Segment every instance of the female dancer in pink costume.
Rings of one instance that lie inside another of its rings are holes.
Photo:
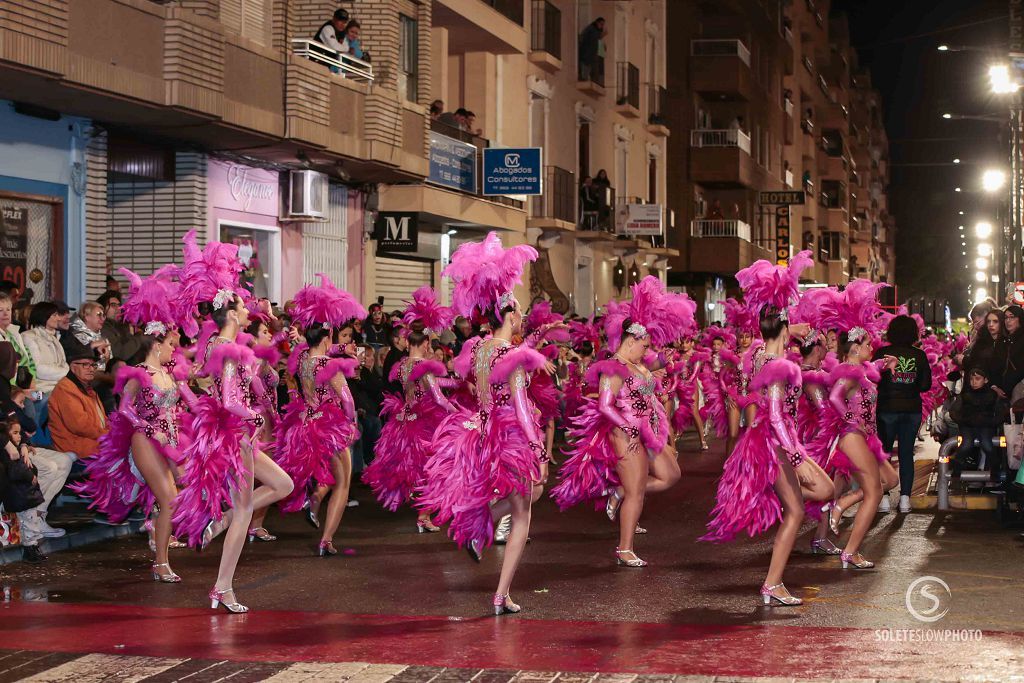
[[[540,301],[532,306],[524,322],[525,335],[524,344],[539,351],[551,362],[558,358],[558,343],[569,342],[570,336],[563,321],[563,316],[552,312],[550,302]],[[540,412],[541,423],[545,432],[545,446],[549,454],[553,446],[556,418],[562,415],[561,393],[555,383],[554,375],[545,368],[533,374],[529,387],[529,397]]]
[[[404,393],[400,396],[390,395],[385,397],[380,414],[387,419],[376,446],[375,457],[363,474],[363,481],[370,485],[381,504],[388,510],[395,511],[403,504],[411,501],[416,488],[423,483],[424,468],[432,453],[431,449],[434,431],[444,417],[457,411],[456,406],[443,394],[442,387],[454,388],[458,381],[448,379],[446,366],[431,358],[431,333],[442,332],[451,325],[455,315],[451,309],[440,305],[432,288],[426,285],[416,290],[403,315],[403,321],[408,330],[408,356],[392,367],[390,379],[401,383]],[[418,533],[441,531],[433,523],[428,512],[420,511],[417,523]]]
[[[693,329],[695,305],[685,294],[669,294],[657,278],[649,276],[633,287],[633,301],[620,305],[610,302],[604,322],[610,348],[617,349],[611,358],[591,364],[587,379],[600,385],[598,401],[587,400],[568,433],[568,458],[560,470],[561,482],[551,493],[561,509],[589,500],[604,500],[608,519],[619,521],[619,544],[615,552],[617,565],[631,567],[648,566],[634,551],[633,543],[646,494],[664,491],[679,481],[680,472],[673,445],[668,443],[670,430],[666,413],[656,396],[656,380],[646,360],[651,344],[666,345]]]
[[[252,352],[235,340],[248,322],[248,310],[239,295],[237,278],[243,267],[237,258],[237,246],[210,241],[202,252],[197,248],[194,230],[185,237],[185,264],[181,273],[183,299],[212,320],[218,330],[205,348],[197,349],[199,373],[213,379],[211,393],[198,399],[193,408],[193,441],[184,452],[185,472],[182,481],[183,487],[174,503],[173,522],[180,534],[187,535],[190,544],[204,549],[220,531],[226,531],[216,583],[209,594],[212,609],[222,606],[231,613],[246,613],[249,609],[237,601],[232,585],[235,569],[247,536],[253,509],[267,506],[292,492],[292,482],[276,463],[257,448],[256,435],[266,418],[254,410],[259,404],[256,398],[265,391],[254,370],[255,364]],[[254,489],[254,479],[262,484]]]
[[[724,310],[727,325],[733,328],[736,334],[736,354],[740,359],[737,369],[735,393],[736,411],[730,410],[730,436],[738,435],[741,425],[750,425],[755,411],[756,396],[748,399],[750,382],[752,378],[753,360],[754,355],[760,346],[757,314],[735,299],[729,298],[724,303]]]
[[[701,411],[701,417],[711,424],[717,438],[726,438],[726,453],[731,452],[733,441],[738,434],[738,412],[733,395],[737,381],[737,376],[740,359],[729,347],[735,343],[735,336],[725,328],[718,326],[710,326],[703,331],[703,346],[711,349],[711,360],[702,365],[700,379],[701,387],[705,394],[705,404]]]
[[[799,275],[811,262],[808,252],[802,252],[792,259],[789,267],[780,267],[761,260],[736,274],[744,292],[746,305],[758,311],[764,347],[755,360],[750,388],[757,398],[757,410],[753,421],[727,459],[718,486],[717,501],[708,526],[710,532],[700,539],[722,543],[742,532],[754,537],[781,522],[775,539],[770,566],[760,591],[764,604],[799,605],[803,601],[789,594],[781,579],[804,516],[804,499],[825,500],[832,495],[832,485],[824,471],[807,457],[797,435],[796,415],[801,386],[800,369],[784,357],[790,334],[786,313],[787,305],[797,296]]]
[[[358,435],[356,407],[345,377],[355,376],[360,362],[354,358],[331,358],[328,353],[334,340],[334,332],[351,320],[366,318],[367,312],[349,293],[335,287],[327,275],[317,274],[321,281],[320,286],[306,285],[293,299],[292,321],[303,327],[306,345],[295,348],[289,363],[299,383],[298,391],[293,392],[277,431],[279,450],[278,462],[295,484],[294,492],[282,505],[282,512],[295,512],[305,506],[313,480],[318,485],[332,488],[317,550],[319,557],[328,557],[338,554],[332,542],[348,502],[352,474],[351,447]]]
[[[586,380],[587,371],[600,347],[600,329],[591,322],[569,321],[570,344],[577,358],[568,364],[564,386],[565,422],[567,426],[581,408],[586,397],[597,395],[597,386],[589,384]]]
[[[263,414],[268,418],[256,436],[264,451],[273,458],[276,452],[275,430],[278,419],[278,397],[277,393],[280,382],[278,367],[281,355],[276,347],[274,335],[270,326],[273,320],[268,301],[267,307],[250,305],[250,322],[245,332],[251,337],[251,347],[257,363],[256,373],[264,389],[264,395],[256,398],[263,407]],[[263,525],[269,507],[263,507],[254,511],[248,534],[249,543],[256,541],[269,542],[277,540]]]
[[[700,380],[703,364],[711,361],[711,353],[703,349],[697,349],[694,336],[685,336],[680,342],[680,350],[675,363],[679,366],[676,370],[675,396],[676,408],[672,415],[672,425],[676,438],[680,436],[691,426],[695,426],[700,442],[701,450],[705,451],[709,449],[706,438],[704,422],[700,414],[700,397],[701,389]]]
[[[820,434],[811,446],[832,451],[830,465],[836,472],[857,482],[860,489],[840,497],[829,506],[829,523],[833,533],[837,533],[842,511],[857,502],[861,502],[851,532],[841,556],[843,568],[869,569],[875,566],[858,551],[875,515],[883,493],[899,484],[898,474],[889,462],[878,437],[875,416],[877,389],[881,369],[894,367],[896,360],[891,355],[872,363],[872,334],[879,334],[886,318],[877,300],[877,292],[883,286],[860,278],[848,284],[844,291],[833,296],[830,302],[822,305],[822,324],[840,331],[838,340],[840,364],[830,372],[829,411],[824,415]]]
[[[177,340],[177,323],[172,311],[180,287],[173,277],[173,269],[165,268],[145,280],[127,269],[120,269],[131,285],[122,309],[123,320],[144,330],[142,345],[145,357],[140,367],[125,366],[118,373],[114,391],[122,396],[119,408],[110,418],[108,432],[100,438],[100,451],[85,460],[88,480],[71,488],[92,500],[89,507],[98,509],[116,523],[124,519],[135,506],[140,506],[148,518],[155,503],[160,507],[152,526],[151,549],[156,553],[151,575],[156,582],[177,583],[182,579],[169,566],[168,550],[171,537],[172,505],[177,492],[174,473],[182,460],[181,450],[188,444],[181,425],[191,419],[182,404],[178,386],[164,367],[171,359]],[[181,392],[194,401],[187,387],[183,386]]]
[[[546,478],[548,457],[536,410],[527,394],[530,374],[546,365],[546,358],[531,348],[511,345],[511,338],[522,331],[523,314],[511,291],[519,281],[526,262],[537,259],[537,250],[525,245],[504,249],[497,234],[492,232],[480,243],[461,244],[443,274],[454,280],[453,306],[459,314],[472,319],[479,313],[490,319],[494,337],[465,346],[455,367],[462,376],[472,379],[479,404],[476,411],[461,409],[443,420],[436,431],[432,448],[435,454],[427,464],[419,507],[436,513],[438,523],[451,522],[448,534],[480,562],[483,548],[492,542],[495,522],[506,514],[512,515],[512,527],[506,542],[498,586],[491,604],[496,615],[519,612],[521,608],[509,596],[510,587],[528,539],[533,494]]]

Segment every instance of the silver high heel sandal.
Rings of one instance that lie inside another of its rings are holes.
[[[839,535],[839,525],[842,519],[843,508],[839,506],[836,502],[831,502],[822,507],[822,512],[828,514],[829,518],[828,519],[829,527],[833,534]],[[833,513],[837,511],[838,513],[838,517]]]
[[[173,572],[170,567],[169,563],[160,563],[151,565],[151,573],[154,581],[166,583],[180,583],[181,579],[180,576]],[[165,567],[169,573],[167,574],[161,574],[158,570]]]
[[[623,566],[635,568],[640,568],[648,566],[649,563],[638,557],[633,550],[624,550],[616,549],[615,553],[618,566]],[[622,558],[626,555],[632,556],[627,559]]]
[[[842,566],[844,569],[851,568],[859,570],[874,569],[874,563],[868,560],[860,553],[851,554],[844,551],[840,554]],[[854,559],[856,558],[861,558],[858,560]]]
[[[513,602],[508,593],[504,594],[495,594],[493,598],[493,606],[495,616],[500,616],[504,614],[513,614],[521,612],[521,606]]]
[[[814,555],[820,554],[833,555],[840,555],[842,551],[827,538],[823,538],[819,539],[812,539],[810,546],[811,554]]]
[[[217,609],[219,605],[224,607],[226,611],[236,614],[248,613],[249,609],[248,607],[239,603],[235,599],[229,602],[224,599],[227,594],[231,594],[231,598],[235,598],[233,588],[222,590],[212,588],[209,594],[212,609]]]
[[[606,515],[610,521],[615,521],[622,499],[622,497],[618,494],[617,489],[613,489],[607,494],[606,507]]]
[[[788,594],[788,590],[785,594],[780,594],[780,589],[785,590],[784,583],[780,583],[772,586],[763,583],[760,592],[764,605],[768,606],[773,604],[777,604],[781,606],[798,606],[804,602],[800,599]]]

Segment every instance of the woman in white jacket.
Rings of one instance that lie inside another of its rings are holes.
[[[22,336],[27,350],[33,358],[35,369],[35,387],[39,394],[32,398],[35,411],[34,417],[42,432],[47,417],[47,405],[49,396],[59,380],[68,375],[69,367],[57,333],[62,316],[56,305],[50,302],[41,302],[33,307],[29,320],[29,329]]]
[[[17,367],[26,369],[34,378],[35,372],[33,360],[31,355],[28,351],[18,325],[13,324],[13,301],[7,294],[0,292],[0,341],[10,342],[18,356]],[[16,382],[16,377],[11,380],[12,384]]]

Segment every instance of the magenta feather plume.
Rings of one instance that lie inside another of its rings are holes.
[[[456,249],[449,264],[441,274],[454,280],[453,307],[461,316],[472,318],[475,310],[483,312],[494,307],[503,294],[510,293],[515,285],[521,283],[521,277],[526,263],[536,260],[538,253],[533,247],[526,245],[504,248],[497,233],[491,231],[483,241],[464,243]]]
[[[849,283],[837,297],[823,300],[820,312],[822,328],[847,332],[855,327],[861,327],[876,338],[884,329],[885,321],[884,312],[877,299],[878,293],[886,285],[882,283],[875,283],[865,279],[855,279]]]
[[[367,317],[367,311],[353,296],[346,291],[336,287],[328,276],[322,273],[315,274],[320,280],[320,285],[307,285],[294,296],[292,317],[295,322],[304,327],[327,324],[336,328],[342,326],[350,320]]]
[[[190,230],[183,239],[184,264],[179,276],[182,283],[181,294],[191,307],[200,303],[213,301],[219,291],[228,289],[241,297],[245,291],[239,284],[240,273],[244,270],[244,266],[237,256],[238,246],[215,241],[208,242],[202,250],[198,247],[195,230]]]
[[[711,325],[704,329],[701,343],[705,346],[710,347],[713,341],[717,339],[722,339],[726,346],[734,346],[736,342],[736,337],[731,331],[724,327],[716,325]]]
[[[833,287],[819,287],[805,290],[796,305],[790,308],[789,319],[791,323],[807,323],[814,329],[827,329],[824,318],[825,312],[835,307],[843,294]]]
[[[600,344],[601,335],[599,327],[595,324],[592,316],[588,321],[584,322],[580,321],[570,321],[569,326],[570,342],[572,346],[577,347],[583,343],[588,341],[593,344],[595,351],[599,348]]]
[[[455,313],[452,308],[440,305],[435,291],[430,286],[424,285],[413,292],[412,300],[408,302],[401,319],[405,325],[410,327],[417,324],[427,331],[438,334],[450,327],[454,321]]]
[[[736,278],[744,293],[744,303],[757,317],[765,306],[771,306],[778,310],[784,310],[799,297],[799,280],[801,273],[813,264],[810,250],[803,250],[793,257],[787,266],[775,265],[766,260],[759,260],[736,274]]]
[[[726,324],[734,329],[756,335],[759,330],[759,322],[758,313],[752,310],[742,303],[734,298],[731,297],[722,302]]]
[[[561,315],[553,312],[549,301],[544,300],[533,303],[525,320],[525,324],[527,331],[533,331],[545,325],[555,323],[561,323],[565,318]]]
[[[696,326],[695,318],[696,304],[688,295],[667,292],[662,282],[654,276],[647,276],[632,286],[633,297],[629,302],[623,303],[609,302],[604,320],[605,332],[611,349],[617,348],[621,340],[623,322],[627,320],[642,325],[646,330],[653,345],[664,346],[695,330]]]
[[[162,323],[169,329],[177,325],[172,308],[172,303],[178,296],[178,283],[159,271],[148,277],[144,278],[127,268],[120,268],[119,272],[127,278],[129,285],[129,291],[122,304],[122,316],[124,321],[141,328],[152,322]]]

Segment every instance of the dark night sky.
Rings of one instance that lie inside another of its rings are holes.
[[[858,50],[862,66],[870,67],[874,84],[882,95],[892,163],[889,199],[897,224],[896,244],[898,299],[921,295],[948,299],[955,316],[965,314],[968,303],[967,286],[973,282],[976,243],[971,226],[980,219],[994,220],[996,202],[979,191],[981,170],[990,164],[1006,168],[1006,144],[999,142],[1006,125],[981,121],[941,119],[942,112],[969,115],[1006,114],[1007,104],[988,92],[987,65],[1006,50],[1008,9],[1006,0],[968,0],[931,2],[926,0],[836,0],[832,11],[844,11],[850,20],[851,41]],[[937,52],[940,43],[991,48],[992,52]],[[966,249],[961,246],[960,234],[968,234]],[[956,156],[963,161],[959,166],[951,163]],[[965,224],[965,233],[957,231],[960,224]]]

